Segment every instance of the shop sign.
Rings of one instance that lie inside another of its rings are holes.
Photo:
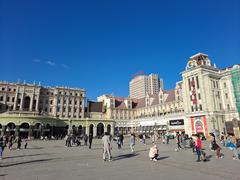
[[[184,120],[182,119],[178,120],[170,120],[169,122],[170,126],[177,126],[184,125]]]

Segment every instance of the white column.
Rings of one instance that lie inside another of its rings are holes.
[[[24,92],[23,90],[21,97],[20,110],[23,110],[24,98]]]
[[[36,104],[35,111],[37,111],[38,113],[39,101],[39,94],[37,95]]]
[[[33,95],[32,93],[30,102],[30,106],[29,110],[32,111],[33,104],[34,94]]]
[[[68,118],[69,115],[69,96],[67,96],[66,99],[66,114]]]
[[[16,110],[18,101],[18,90],[15,95],[15,100],[13,110]]]

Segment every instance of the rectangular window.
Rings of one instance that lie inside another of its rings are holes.
[[[197,112],[198,110],[198,106],[196,104],[195,108]]]
[[[10,100],[10,97],[7,97],[7,102],[11,101]]]
[[[201,96],[199,92],[198,95],[198,99],[201,100]]]
[[[226,92],[225,95],[226,99],[228,99],[228,94]]]
[[[12,102],[16,101],[15,100],[15,97],[12,97]]]
[[[228,111],[230,111],[230,105],[228,103],[227,106]]]
[[[222,105],[223,104],[219,103],[219,109],[222,110]]]
[[[197,88],[198,90],[199,88],[199,81],[198,76],[196,76]]]
[[[194,112],[194,108],[195,107],[191,106],[192,112]]]
[[[201,112],[202,110],[202,105],[200,103],[199,108]]]
[[[216,86],[218,89],[218,81],[216,81]]]
[[[224,88],[226,88],[226,82],[224,82]]]
[[[189,91],[191,91],[191,85],[190,78],[188,79]]]
[[[192,101],[192,95],[190,95],[190,101]]]

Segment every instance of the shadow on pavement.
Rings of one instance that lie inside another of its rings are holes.
[[[140,155],[137,153],[128,153],[130,154],[125,154],[114,157],[113,156],[113,161],[124,159],[130,158]]]
[[[140,152],[149,151],[149,149],[141,149],[143,150],[134,151],[136,152]]]
[[[17,162],[9,164],[1,165],[0,166],[1,167],[9,167],[19,165],[28,164],[32,163],[41,162],[50,161],[55,159],[57,158],[53,158],[51,159],[44,159],[34,160],[22,162]]]
[[[157,160],[163,160],[169,158],[169,156],[164,156],[162,157],[158,157]]]
[[[4,159],[9,159],[13,158],[26,157],[36,156],[45,155],[49,155],[53,153],[43,153],[41,154],[36,154],[22,155],[14,156],[4,157]]]
[[[26,149],[43,149],[43,147],[29,147]]]
[[[8,174],[0,174],[0,177],[3,177],[7,175]]]
[[[214,155],[210,155],[206,156],[206,161],[210,161],[213,156]]]

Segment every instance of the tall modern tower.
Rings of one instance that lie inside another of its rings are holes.
[[[130,93],[130,97],[132,98],[136,98],[138,99],[143,98],[148,94],[156,94],[159,92],[160,88],[163,88],[163,80],[158,78],[160,77],[156,74],[151,74],[149,75],[138,75],[133,78],[130,82],[129,85]]]

